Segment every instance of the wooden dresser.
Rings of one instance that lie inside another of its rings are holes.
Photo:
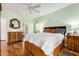
[[[8,44],[13,43],[19,41],[23,41],[23,32],[8,32]]]
[[[67,35],[67,47],[68,51],[71,51],[76,54],[79,55],[79,36]]]

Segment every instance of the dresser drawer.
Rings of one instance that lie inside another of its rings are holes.
[[[77,45],[75,47],[75,51],[79,53],[79,42],[74,44]]]
[[[79,54],[79,36],[67,36],[67,49],[72,50],[70,51],[78,52]]]
[[[19,41],[23,41],[23,36],[22,32],[9,32],[8,35],[8,43],[13,43]]]

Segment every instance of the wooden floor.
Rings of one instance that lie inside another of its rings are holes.
[[[8,42],[4,41],[2,42],[1,43],[1,56],[24,56],[24,47],[23,42],[18,42],[13,44],[7,45],[7,43]]]
[[[24,42],[18,42],[11,44],[8,45],[6,41],[2,41],[1,44],[1,56],[25,56],[24,53]],[[63,53],[63,51],[66,49],[63,49],[60,54],[60,56],[64,56]],[[68,56],[67,54],[66,56]]]

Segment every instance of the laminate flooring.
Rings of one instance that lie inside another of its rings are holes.
[[[6,41],[2,41],[4,42],[1,42],[1,56],[24,56],[24,47],[23,42],[18,42],[11,44],[8,45]]]

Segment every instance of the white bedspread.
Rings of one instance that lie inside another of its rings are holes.
[[[61,43],[64,37],[64,35],[59,33],[35,33],[27,35],[25,39],[27,40],[25,41],[28,41],[34,44],[42,49],[45,53],[45,54],[50,55],[52,55],[53,50]]]

